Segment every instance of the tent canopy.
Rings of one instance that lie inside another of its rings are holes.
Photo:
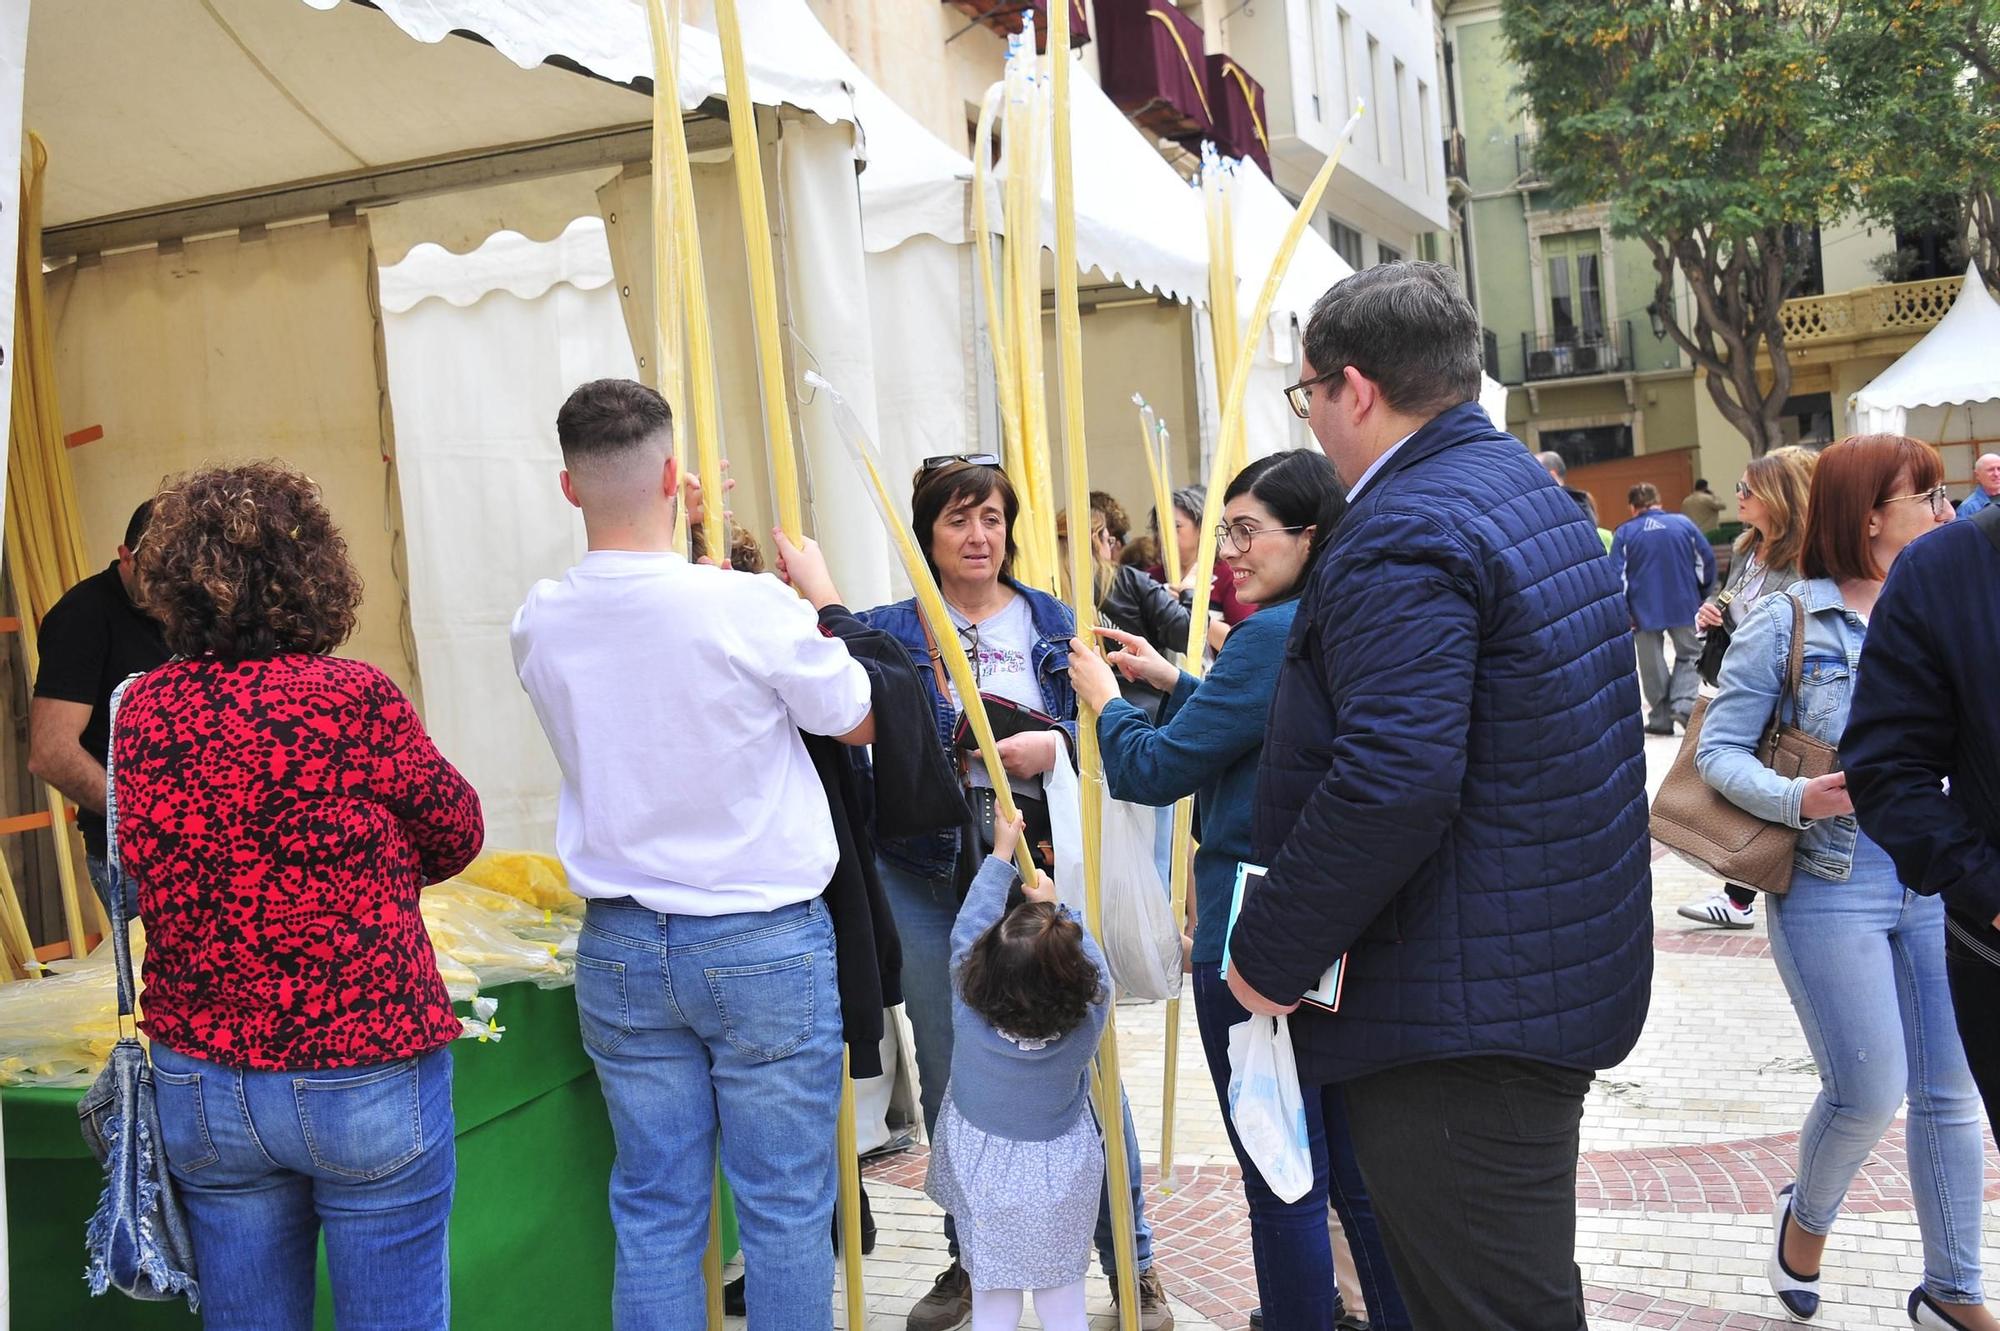
[[[2000,400],[2000,365],[1994,359],[1994,348],[2000,345],[2000,309],[1975,265],[1969,268],[1961,291],[1944,318],[1892,366],[1849,399],[1849,412],[1857,432],[1904,432],[1910,410]]]

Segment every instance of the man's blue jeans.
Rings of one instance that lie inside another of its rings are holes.
[[[949,970],[950,937],[960,904],[953,883],[925,879],[878,860],[878,871],[897,923],[903,950],[902,986],[906,1011],[914,1031],[924,1120],[927,1132],[933,1132],[949,1077],[954,1039],[952,1021],[952,982]],[[1128,1098],[1123,1107],[1129,1182],[1135,1226],[1135,1264],[1141,1273],[1153,1266],[1152,1235],[1143,1208],[1142,1164]],[[1112,1223],[1107,1193],[1101,1198],[1094,1243],[1107,1276],[1115,1272]],[[947,1215],[944,1228],[951,1254],[958,1255],[955,1224]]]
[[[749,1323],[764,1331],[831,1331],[834,1255],[830,1239],[836,1184],[835,1132],[841,1089],[841,1026],[832,925],[818,899],[767,912],[707,918],[658,914],[626,900],[590,902],[577,951],[577,993],[583,1036],[598,1070],[617,1145],[609,1197],[617,1237],[613,1313],[616,1331],[697,1331],[706,1324],[702,1263],[719,1135],[721,1168],[733,1194],[744,1258]]]
[[[1412,1324],[1394,1280],[1383,1240],[1348,1131],[1344,1099],[1339,1087],[1307,1088],[1303,1101],[1314,1172],[1313,1186],[1298,1200],[1286,1203],[1270,1190],[1237,1138],[1227,1112],[1231,1068],[1228,1049],[1229,1029],[1250,1018],[1231,993],[1217,962],[1197,962],[1192,976],[1194,1003],[1203,1047],[1230,1141],[1240,1163],[1251,1224],[1251,1242],[1264,1326],[1270,1331],[1333,1331],[1339,1301],[1327,1222],[1330,1203],[1348,1237],[1371,1326],[1386,1331],[1406,1331]]]
[[[450,1047],[395,1062],[332,1070],[248,1071],[188,1056],[154,1043],[151,1054],[165,1152],[189,1220],[200,1280],[202,1325],[209,1331],[310,1331],[313,1325],[318,1240],[324,1236],[337,1327],[342,1331],[445,1331],[450,1322],[447,1231],[456,1173]]]
[[[1945,960],[1944,902],[1905,890],[1887,854],[1865,835],[1858,837],[1850,878],[1835,882],[1798,869],[1789,893],[1771,898],[1769,928],[1773,957],[1818,1067],[1822,1087],[1801,1129],[1793,1222],[1816,1236],[1830,1233],[1850,1185],[1908,1096],[1907,1169],[1924,1251],[1924,1288],[1939,1302],[1967,1304],[1983,1302],[1981,1255],[1983,1172],[1981,1104],[1956,1026]]]

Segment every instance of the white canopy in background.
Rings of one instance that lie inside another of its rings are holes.
[[[1894,364],[1849,399],[1848,410],[1855,433],[1912,433],[1935,442],[1979,439],[1980,416],[1988,418],[1984,439],[2000,436],[2000,363],[1994,352],[2000,345],[2000,309],[1976,266],[1969,267],[1961,291],[1944,318]]]

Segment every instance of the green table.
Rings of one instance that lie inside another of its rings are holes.
[[[609,1326],[614,1243],[608,1207],[608,1178],[614,1152],[609,1121],[593,1067],[580,1042],[573,989],[541,990],[524,983],[493,989],[505,1038],[486,1044],[462,1040],[453,1049],[458,1180],[450,1231],[454,1325],[479,1331],[555,1327],[585,1329]],[[5,1122],[7,1209],[13,1324],[17,1331],[172,1328],[188,1331],[199,1325],[182,1303],[146,1305],[112,1293],[93,1300],[83,1279],[83,1233],[100,1191],[101,1173],[82,1142],[75,1113],[77,1090],[9,1089],[0,1093]],[[318,1326],[331,1331],[333,1319],[322,1266]],[[735,1253],[735,1218],[724,1200],[724,1253]]]

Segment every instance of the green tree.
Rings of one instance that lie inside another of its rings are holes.
[[[1832,45],[1833,65],[1853,140],[1866,163],[1857,190],[1862,214],[1893,227],[1940,226],[1959,238],[1960,247],[1979,264],[1989,281],[2000,280],[2000,0],[1852,0],[1853,8]]]
[[[1804,0],[1503,0],[1503,30],[1537,127],[1535,166],[1566,201],[1608,203],[1614,234],[1640,239],[1653,257],[1656,305],[1673,339],[1705,373],[1708,389],[1722,415],[1748,439],[1755,456],[1783,443],[1779,420],[1793,380],[1779,313],[1804,276],[1813,225],[1853,207],[1863,160],[1846,133],[1827,47],[1843,20],[1840,8]],[[1693,309],[1679,310],[1674,299],[1677,274],[1690,289]],[[1768,378],[1758,370],[1759,352],[1769,355]]]

